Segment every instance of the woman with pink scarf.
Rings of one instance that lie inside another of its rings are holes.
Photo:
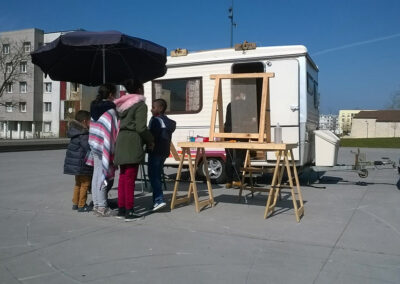
[[[150,132],[147,127],[147,113],[148,109],[143,94],[143,85],[137,80],[129,79],[124,84],[127,94],[114,101],[120,120],[120,127],[116,143],[114,163],[120,167],[120,174],[118,188],[118,213],[117,218],[125,218],[126,222],[142,216],[134,212],[134,195],[135,183],[137,176],[139,164],[144,161],[145,154],[144,147],[145,143],[150,149],[154,144],[154,140]]]

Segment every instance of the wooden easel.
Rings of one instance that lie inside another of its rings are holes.
[[[210,78],[215,80],[215,85],[210,128],[209,142],[180,142],[178,144],[182,149],[178,171],[171,203],[171,210],[179,203],[190,203],[192,194],[194,195],[196,212],[198,212],[205,206],[209,205],[214,206],[214,199],[211,184],[207,169],[205,172],[207,181],[208,197],[206,200],[200,201],[198,196],[195,175],[199,159],[201,157],[204,165],[207,165],[207,159],[205,153],[205,148],[245,149],[247,153],[244,168],[244,173],[253,171],[250,158],[250,150],[271,151],[277,151],[277,159],[274,171],[273,180],[270,189],[264,189],[264,191],[269,191],[264,217],[267,218],[269,214],[273,213],[281,187],[281,182],[285,167],[286,168],[289,178],[296,218],[299,221],[304,212],[303,202],[300,190],[296,168],[292,150],[298,146],[295,144],[279,144],[271,143],[270,109],[269,98],[269,79],[274,77],[273,73],[247,73],[245,74],[225,74],[211,75]],[[223,79],[246,79],[250,78],[263,78],[260,112],[259,133],[224,133],[223,126],[224,122],[222,97],[221,88]],[[177,193],[184,161],[188,162],[191,180],[188,190],[187,196],[182,197],[178,197]],[[231,139],[248,139],[248,142],[241,142],[223,141],[228,138]],[[196,149],[196,159],[192,159],[191,149]],[[296,194],[294,189],[295,185],[300,202],[299,206],[297,205]],[[218,115],[219,132],[215,131],[217,115]],[[213,142],[217,139],[221,139],[223,142]],[[297,184],[293,185],[293,176]],[[240,196],[243,189],[243,183],[240,192]],[[290,155],[291,163],[288,160]],[[292,175],[291,168],[294,170]]]
[[[274,78],[274,73],[244,73],[240,74],[225,74],[211,75],[210,78],[215,80],[215,85],[212,109],[209,140],[214,142],[214,138],[247,139],[257,139],[259,143],[267,143],[271,142],[270,108],[269,87],[269,78]],[[263,78],[260,114],[259,133],[224,133],[223,124],[224,126],[223,106],[221,88],[223,78],[224,79],[253,79],[256,78]],[[215,132],[215,128],[217,115],[218,115],[219,132]]]

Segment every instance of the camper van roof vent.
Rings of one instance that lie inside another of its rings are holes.
[[[235,44],[235,51],[240,51],[256,49],[256,43],[253,43],[245,41],[243,43],[239,44]]]
[[[177,48],[177,49],[171,51],[170,56],[171,54],[171,58],[172,57],[186,56],[188,54],[188,50],[186,49]]]

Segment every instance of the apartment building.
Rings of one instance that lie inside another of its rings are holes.
[[[0,138],[17,139],[39,137],[42,130],[43,112],[43,74],[39,67],[32,64],[29,56],[24,60],[18,62],[18,66],[14,66],[11,59],[21,48],[26,55],[44,43],[44,31],[34,28],[23,30],[4,32],[0,32],[1,51],[1,57],[6,64],[0,71],[3,75],[11,72],[11,68],[18,68],[18,76],[16,80],[6,85],[6,89],[0,98]],[[0,85],[4,82],[4,76],[0,76]]]
[[[330,130],[336,134],[339,134],[338,115],[330,114],[321,114],[319,118],[319,129],[324,130]]]
[[[55,138],[59,137],[60,121],[60,82],[51,80],[49,76],[45,76],[43,79],[43,123],[42,128],[41,137],[48,138]],[[54,40],[60,36],[62,32],[56,32],[52,33],[44,33],[44,44],[48,43]]]
[[[353,116],[360,112],[360,110],[341,110],[340,109],[338,118],[339,130],[339,134],[347,135],[350,134],[352,127]]]
[[[97,92],[97,88],[84,86],[76,83],[53,81],[49,76],[45,76],[38,66],[33,65],[29,56],[27,56],[27,60],[21,63],[20,70],[22,74],[18,79],[18,81],[7,87],[2,97],[0,97],[0,139],[52,138],[65,137],[67,130],[69,121],[74,119],[76,112],[81,109],[90,111],[90,103],[95,97]],[[13,43],[21,42],[25,52],[29,55],[30,52],[42,45],[53,41],[63,33],[69,32],[59,32],[45,33],[41,30],[35,29],[26,29],[28,30],[13,31],[0,33],[1,51],[3,56],[13,55]]]

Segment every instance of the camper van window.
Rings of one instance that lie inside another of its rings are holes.
[[[309,73],[308,75],[307,73],[307,91],[309,95],[314,95],[314,80]]]
[[[152,99],[154,100],[160,98],[166,100],[168,105],[166,113],[169,114],[180,114],[197,113],[201,111],[202,107],[202,77],[196,78],[188,78],[170,79],[153,81],[152,86]]]
[[[313,86],[314,86],[313,90],[314,88],[314,107],[317,109],[319,106],[319,97],[318,88],[318,84],[315,80]]]

